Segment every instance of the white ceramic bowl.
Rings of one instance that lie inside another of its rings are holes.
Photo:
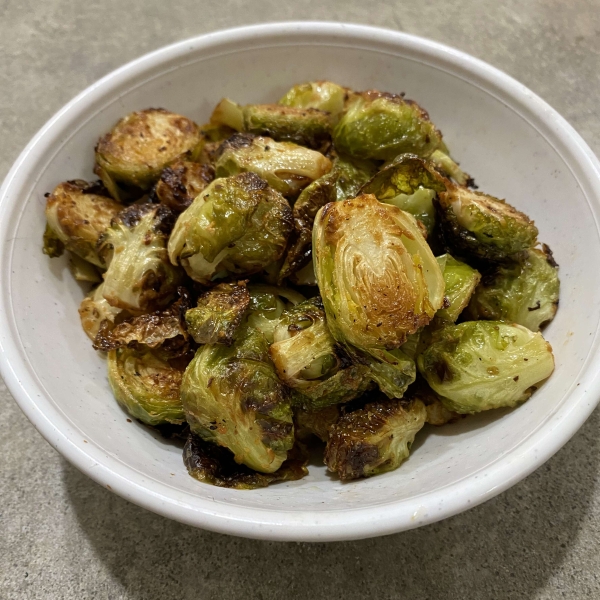
[[[102,485],[145,508],[192,525],[236,535],[279,540],[341,540],[388,534],[433,522],[483,502],[525,477],[553,454],[576,432],[598,402],[600,362],[598,343],[600,280],[596,272],[600,263],[600,164],[578,134],[550,107],[522,85],[488,65],[453,49],[408,35],[361,26],[325,23],[289,23],[256,26],[215,33],[169,46],[126,65],[87,89],[53,117],[24,150],[4,183],[0,195],[0,371],[17,402],[41,434],[72,463]],[[220,97],[228,96],[244,103],[273,101],[295,82],[324,78],[358,89],[376,88],[406,93],[424,106],[444,133],[450,149],[483,190],[507,199],[535,219],[542,239],[551,246],[561,267],[561,308],[545,334],[555,348],[556,373],[528,403],[513,411],[489,413],[421,434],[408,461],[399,470],[367,480],[344,484],[329,477],[322,466],[313,465],[306,479],[255,491],[227,490],[201,484],[187,475],[179,450],[128,419],[110,395],[103,359],[96,355],[80,327],[77,309],[84,292],[70,277],[64,260],[50,260],[41,253],[44,194],[64,179],[92,178],[93,149],[96,139],[128,111],[161,105],[203,123]]]

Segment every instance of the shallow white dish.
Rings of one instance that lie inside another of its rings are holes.
[[[175,44],[128,64],[87,89],[52,118],[21,154],[0,190],[0,372],[20,406],[41,434],[68,460],[99,483],[142,507],[192,525],[241,536],[282,540],[345,540],[394,533],[448,517],[493,497],[533,471],[562,446],[583,423],[600,399],[598,338],[600,289],[597,267],[600,262],[600,164],[583,140],[556,112],[521,84],[482,62],[450,48],[412,36],[368,27],[328,23],[287,23],[256,26],[220,32]],[[550,245],[561,267],[562,293],[558,316],[545,333],[556,351],[556,372],[528,403],[514,411],[485,414],[421,434],[408,461],[395,472],[345,485],[327,476],[324,467],[313,465],[306,479],[255,491],[227,490],[201,484],[187,475],[179,450],[128,419],[109,394],[103,359],[96,355],[79,325],[77,309],[84,292],[69,276],[64,259],[50,260],[41,253],[44,195],[63,179],[92,178],[93,147],[98,137],[130,110],[162,106],[203,122],[222,95],[243,103],[271,101],[296,82],[328,78],[356,89],[374,88],[405,93],[427,109],[456,157],[484,190],[507,199],[535,219],[542,240]]]

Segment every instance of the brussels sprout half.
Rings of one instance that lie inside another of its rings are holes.
[[[560,283],[558,276],[558,267],[548,246],[543,245],[542,249],[535,248],[528,251],[524,262],[500,266],[491,273],[487,274],[476,289],[468,308],[469,316],[474,319],[483,319],[512,321],[528,328],[533,331],[537,331],[554,318],[558,307]]]
[[[428,156],[442,144],[442,136],[430,120],[426,111],[413,101],[406,100],[401,96],[373,91],[352,94],[348,101],[346,110],[334,130],[333,138],[335,146],[339,151],[352,156],[382,160],[391,160],[400,154],[408,152],[421,156]]]
[[[528,399],[539,384],[550,376],[554,368],[554,360],[550,344],[538,333],[534,333],[524,327],[497,321],[473,321],[447,326],[433,334],[433,341],[417,358],[419,371],[440,398],[446,408],[461,414],[474,413],[499,407],[512,407]]]
[[[137,204],[129,207],[113,218],[111,225],[98,240],[98,253],[108,266],[104,279],[103,293],[106,300],[113,306],[128,310],[133,314],[140,314],[157,310],[166,305],[172,300],[181,281],[182,272],[168,262],[167,243],[174,219],[172,211],[165,206],[150,204]]]
[[[179,160],[163,170],[154,190],[155,197],[162,203],[178,213],[182,212],[190,206],[193,201],[214,179],[214,169],[211,165]]]
[[[295,85],[279,100],[279,104],[286,106],[305,109],[312,108],[328,112],[332,121],[336,123],[344,109],[345,103],[349,90],[337,84],[327,81],[316,81]]]
[[[217,177],[225,177],[245,172],[253,172],[263,178],[273,188],[285,196],[294,197],[309,184],[330,171],[333,164],[328,158],[316,151],[288,142],[277,142],[271,138],[241,133],[232,136],[221,145],[215,167]]]
[[[102,282],[84,298],[79,307],[79,313],[82,327],[88,337],[94,342],[102,323],[106,321],[111,324],[114,323],[116,317],[121,313],[121,309],[112,306],[105,300],[103,292],[104,285]]]
[[[96,245],[100,236],[110,225],[113,219],[124,207],[105,195],[106,191],[101,185],[88,183],[81,180],[74,180],[59,184],[47,197],[46,210],[47,227],[44,236],[44,253],[52,257],[60,256],[65,248],[87,261],[99,267],[104,267],[104,261],[98,256]]]
[[[149,350],[137,350],[129,348],[119,348],[108,353],[107,358],[109,384],[117,401],[131,416],[148,425],[156,426],[167,423],[180,424],[185,421],[185,416],[179,395],[183,372],[172,367]]]
[[[429,322],[442,305],[444,296],[444,282],[441,270],[413,217],[393,206],[382,204],[372,195],[366,194],[357,198],[329,204],[318,212],[313,231],[313,253],[317,278],[331,332],[338,342],[347,343],[362,349],[379,348],[396,349],[406,341],[406,336]]]
[[[238,329],[233,345],[229,347],[222,345],[206,345],[200,349],[185,371],[181,389],[181,398],[191,430],[205,440],[228,448],[233,452],[235,461],[262,473],[273,473],[281,467],[294,443],[293,420],[288,393],[279,380],[269,358],[267,341],[261,332],[249,326],[244,326]]]
[[[426,421],[427,413],[425,406],[421,401],[415,400],[407,404],[398,400],[382,399],[367,404],[362,408],[341,416],[339,420],[328,429],[329,436],[325,453],[325,462],[329,470],[336,473],[343,481],[376,475],[396,469],[409,456],[410,448],[418,431],[423,427]]]
[[[236,275],[248,275],[259,271],[283,255],[292,226],[292,212],[285,198],[254,173],[243,173],[236,176],[215,180],[194,201],[190,207],[179,216],[169,240],[169,254],[172,265],[181,264],[192,279],[206,285],[210,284],[213,279],[231,274]]]

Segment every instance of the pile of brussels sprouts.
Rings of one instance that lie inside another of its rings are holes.
[[[222,99],[204,127],[164,109],[148,109],[125,116],[95,147],[95,169],[99,182],[66,181],[47,196],[44,252],[53,258],[67,251],[76,280],[97,284],[80,306],[81,323],[96,349],[106,353],[110,385],[118,402],[135,420],[186,437],[183,459],[192,477],[220,486],[253,489],[276,481],[300,479],[308,473],[307,442],[323,443],[325,465],[343,481],[395,470],[407,457],[416,434],[425,424],[442,425],[465,415],[521,403],[554,371],[553,351],[538,330],[555,316],[559,292],[557,266],[547,245],[538,245],[535,223],[504,201],[478,191],[472,179],[453,161],[439,131],[422,108],[402,96],[375,91],[355,92],[325,80],[294,86],[277,104],[245,105]]]

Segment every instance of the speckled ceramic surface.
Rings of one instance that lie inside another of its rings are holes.
[[[170,517],[205,528],[252,537],[298,540],[347,539],[391,533],[437,520],[477,504],[510,486],[542,463],[574,433],[597,403],[598,317],[587,308],[598,305],[600,290],[594,267],[600,257],[600,241],[597,225],[600,193],[598,162],[582,140],[553,110],[518,83],[482,63],[450,49],[406,35],[356,26],[305,23],[255,27],[209,35],[172,46],[136,61],[92,86],[50,121],[26,149],[7,178],[0,195],[0,333],[2,375],[26,414],[50,443],[87,474],[129,500]],[[128,420],[110,396],[102,359],[94,353],[78,324],[77,307],[83,294],[60,260],[50,261],[38,251],[43,227],[43,194],[63,179],[92,178],[92,149],[97,137],[127,111],[161,105],[203,122],[220,96],[228,95],[242,102],[269,101],[297,81],[328,77],[351,87],[403,91],[427,108],[456,156],[484,190],[506,199],[535,218],[542,240],[550,244],[562,269],[561,309],[546,333],[556,352],[556,374],[526,405],[512,412],[493,413],[421,434],[410,459],[399,470],[370,480],[343,484],[329,477],[322,466],[313,465],[308,479],[250,492],[224,490],[200,484],[186,474],[179,450]]]

